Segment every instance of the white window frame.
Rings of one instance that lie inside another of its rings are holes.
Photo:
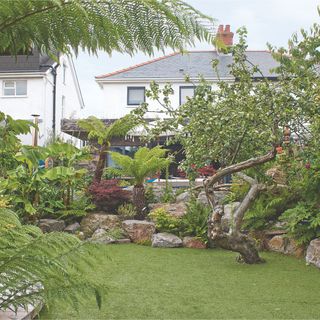
[[[26,97],[27,95],[28,85],[27,80],[13,80],[9,79],[7,80],[3,80],[2,89],[2,96],[5,97]],[[26,93],[24,94],[17,94],[17,82],[25,82],[26,84]],[[5,94],[5,90],[7,89],[14,90],[14,94],[12,95]],[[6,83],[8,83],[11,82],[13,83],[13,86],[8,87],[7,88]]]

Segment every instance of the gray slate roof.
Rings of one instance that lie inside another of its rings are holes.
[[[34,49],[32,54],[27,56],[28,55],[17,55],[17,57],[12,56],[8,55],[0,55],[0,73],[21,73],[46,71],[49,67],[41,67],[41,65],[53,65],[55,62],[46,55],[42,55],[38,50]]]
[[[221,78],[231,78],[229,66],[232,62],[232,56],[219,53],[216,51],[193,51],[184,54],[176,53],[156,59],[118,71],[96,77],[97,80],[112,80],[141,79],[183,79],[186,74],[193,78],[197,78],[200,74],[205,78],[217,78],[217,74],[213,69],[211,65],[213,59],[219,59],[218,71]],[[247,51],[247,57],[250,62],[255,65],[258,65],[265,77],[275,77],[277,76],[269,71],[274,68],[279,64],[272,58],[270,51]],[[260,73],[255,75],[260,78]]]

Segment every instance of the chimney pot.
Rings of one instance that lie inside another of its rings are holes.
[[[226,25],[224,29],[224,25],[219,25],[217,33],[217,38],[221,40],[223,42],[225,46],[229,47],[233,45],[233,38],[234,34],[235,33],[231,32],[231,28],[230,25]]]

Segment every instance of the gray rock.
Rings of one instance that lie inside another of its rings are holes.
[[[217,202],[217,204],[223,204],[223,202],[225,198],[230,192],[228,191],[214,191],[214,195],[215,199]]]
[[[178,203],[182,202],[183,203],[187,203],[190,199],[190,193],[187,191],[182,193],[176,197],[176,202]]]
[[[312,264],[319,268],[320,268],[320,238],[318,238],[311,241],[307,249],[306,257],[306,261],[308,264]]]
[[[151,210],[152,211],[156,209],[162,208],[172,216],[176,218],[180,218],[186,214],[187,208],[185,203],[181,202],[182,203],[162,203],[152,204],[152,206],[149,206]]]
[[[63,220],[49,219],[40,219],[38,225],[41,230],[45,233],[47,233],[57,231],[63,231],[65,227],[65,223]]]
[[[172,234],[166,233],[157,233],[152,236],[152,247],[158,247],[171,248],[182,247],[182,240],[178,237]]]
[[[72,224],[67,226],[64,230],[64,231],[68,233],[75,234],[80,228],[80,224],[77,222],[76,222]]]
[[[203,204],[205,205],[209,205],[206,195],[205,191],[201,191],[198,196],[197,199],[198,202]]]
[[[108,235],[107,231],[104,229],[97,229],[93,234],[91,238],[90,237],[90,242],[97,243],[106,244],[115,243],[115,239],[114,239]]]
[[[240,202],[235,202],[231,203],[224,205],[224,213],[221,219],[221,221],[222,229],[227,232],[230,228],[231,224],[233,220],[233,216],[235,211],[238,207],[240,204]]]
[[[122,227],[132,241],[136,243],[142,243],[140,242],[150,241],[155,231],[155,224],[152,222],[137,220],[126,220],[122,222]]]
[[[115,228],[117,228],[121,226],[121,222],[119,217],[116,215],[107,214],[99,212],[97,213],[91,213],[87,215],[82,219],[80,228],[81,230],[84,234],[86,238],[87,238],[91,237],[96,230],[101,228],[107,230],[111,230]]]

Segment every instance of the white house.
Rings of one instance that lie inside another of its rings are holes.
[[[171,84],[174,91],[171,101],[172,107],[177,107],[185,102],[187,96],[192,97],[195,89],[195,85],[184,82],[187,74],[196,86],[200,75],[204,77],[207,81],[211,83],[213,90],[215,82],[219,79],[226,81],[234,81],[234,78],[231,76],[229,66],[232,62],[233,57],[229,54],[224,54],[215,50],[210,51],[191,51],[187,53],[174,53],[124,69],[110,73],[96,76],[96,81],[102,89],[105,103],[102,107],[105,111],[107,118],[111,119],[120,118],[145,101],[149,103],[151,112],[146,116],[150,118],[161,117],[159,104],[154,101],[148,101],[145,94],[145,90],[149,88],[151,82],[154,81],[163,86],[167,83]],[[249,61],[253,64],[259,66],[265,77],[272,78],[277,76],[269,71],[277,65],[270,52],[266,51],[247,51],[246,54]],[[227,46],[233,45],[233,35],[228,24],[225,28],[221,25],[218,30],[218,35]],[[217,73],[212,67],[212,62],[215,58],[219,61]],[[258,78],[262,76],[258,72],[255,76]]]
[[[0,55],[0,110],[16,119],[34,120],[34,115],[38,116],[39,122],[39,144],[42,145],[48,141],[53,135],[61,137],[66,140],[72,140],[77,145],[81,141],[61,132],[61,119],[79,117],[84,104],[75,68],[71,57],[65,55],[59,56],[59,63],[51,59],[46,55],[41,54],[38,50],[34,49],[29,55],[18,55],[15,57],[8,55]],[[22,143],[27,144],[31,144],[32,140],[32,134],[21,136]]]

